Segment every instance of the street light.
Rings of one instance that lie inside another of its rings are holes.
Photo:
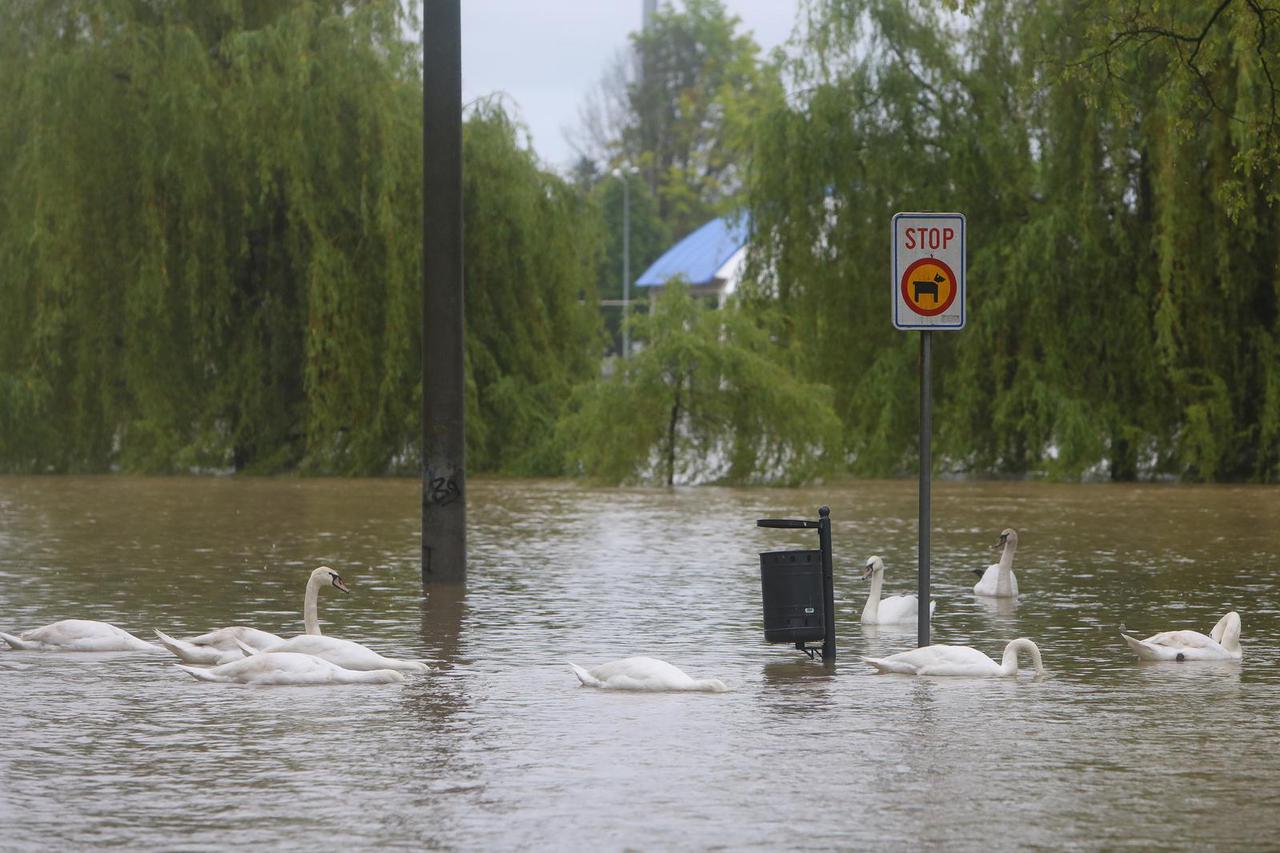
[[[629,286],[630,277],[629,236],[630,223],[629,210],[629,189],[630,177],[639,173],[639,167],[632,165],[624,168],[616,168],[612,170],[612,176],[623,181],[624,194],[623,215],[623,245],[622,282],[623,286],[622,311],[622,333],[623,337],[622,354],[624,359],[629,357]]]

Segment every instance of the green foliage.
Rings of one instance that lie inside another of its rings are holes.
[[[711,310],[677,280],[666,285],[649,315],[635,318],[635,337],[642,345],[630,359],[616,361],[614,376],[580,387],[574,408],[561,422],[561,445],[565,446],[570,469],[611,482],[656,481],[668,484],[716,479],[731,483],[801,482],[818,475],[838,437],[839,423],[830,405],[830,390],[823,385],[802,381],[776,361],[770,329],[731,304],[723,310]]]
[[[420,437],[421,363],[422,84],[416,44],[406,40],[405,10],[397,0],[348,3],[341,0],[52,0],[0,4],[0,85],[7,102],[0,114],[0,470],[181,472],[194,469],[376,473],[416,469]],[[598,234],[594,219],[566,183],[539,170],[501,110],[482,104],[467,125],[466,269],[471,442],[477,467],[548,471],[546,438],[571,385],[592,371],[599,345],[593,304]]]
[[[1088,3],[1002,0],[933,6],[905,0],[815,0],[807,5],[805,47],[787,70],[796,92],[758,125],[749,200],[756,226],[751,304],[779,303],[792,324],[784,344],[809,371],[829,365],[854,471],[867,474],[903,473],[914,460],[916,338],[891,328],[885,240],[890,217],[898,210],[961,210],[969,217],[969,322],[962,333],[935,336],[938,446],[946,467],[978,473],[1039,474],[1071,478],[1102,471],[1119,480],[1165,473],[1197,479],[1276,479],[1280,459],[1274,385],[1280,262],[1269,72],[1275,61],[1274,32],[1248,21],[1243,4],[1213,20],[1220,3]],[[1153,30],[1197,33],[1212,21],[1203,48],[1189,65],[1190,48]],[[1120,25],[1147,31],[1144,39],[1119,36]]]
[[[499,106],[481,103],[474,111],[464,132],[465,277],[467,330],[466,352],[470,397],[467,443],[469,465],[475,469],[524,474],[560,474],[558,453],[552,444],[554,424],[574,385],[596,374],[603,345],[596,294],[598,251],[602,238],[596,212],[568,183],[540,169],[532,152],[518,146],[516,128]]]

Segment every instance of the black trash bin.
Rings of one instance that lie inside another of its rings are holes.
[[[770,643],[801,643],[822,641],[825,637],[822,551],[814,549],[767,552],[760,553],[760,564],[765,640]]]
[[[832,663],[835,658],[834,602],[830,510],[822,505],[818,520],[770,518],[756,520],[758,527],[789,529],[812,529],[817,531],[820,548],[815,550],[791,550],[760,553],[765,640],[771,643],[792,643],[812,658],[820,651],[823,662]],[[809,647],[806,642],[822,642],[821,647]]]

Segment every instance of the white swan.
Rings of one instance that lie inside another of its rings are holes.
[[[896,595],[884,599],[880,599],[885,567],[882,558],[878,556],[868,558],[862,579],[871,579],[871,589],[860,619],[863,624],[878,625],[913,623],[918,622],[918,597],[914,594]],[[930,618],[936,608],[936,601],[930,600],[929,605]]]
[[[1242,650],[1240,643],[1241,623],[1240,618],[1234,610],[1222,617],[1212,630],[1210,636],[1189,630],[1168,631],[1140,640],[1120,632],[1122,636],[1139,659],[1158,661],[1210,660],[1242,660]]]
[[[314,656],[349,670],[360,671],[372,671],[384,669],[413,672],[428,671],[428,665],[418,661],[387,658],[358,643],[333,637],[314,635],[300,635],[264,650],[255,649],[243,643],[240,649],[248,656],[275,653],[298,653]]]
[[[216,665],[242,658],[241,643],[261,651],[285,642],[284,638],[271,633],[243,626],[236,626],[218,629],[186,640],[177,639],[153,628],[161,643],[179,658],[188,663],[203,665]],[[345,593],[351,592],[337,571],[327,566],[320,566],[310,574],[304,595],[304,625],[307,634],[321,634],[318,619],[318,597],[320,588],[329,585]]]
[[[162,651],[159,647],[146,642],[111,624],[94,620],[66,619],[16,635],[0,632],[0,637],[14,649],[23,650],[94,652],[113,651]]]
[[[718,679],[694,679],[670,663],[649,657],[631,657],[607,663],[589,670],[580,667],[570,662],[570,666],[584,686],[612,689],[642,691],[686,691],[727,692],[730,688]]]
[[[975,594],[992,597],[1018,597],[1018,584],[1012,570],[1012,564],[1018,541],[1017,533],[1011,529],[1006,529],[1001,532],[999,542],[993,548],[1004,548],[998,563],[992,564],[980,575],[981,579],[974,587]],[[974,574],[979,574],[976,569]]]
[[[401,682],[405,677],[395,670],[352,671],[310,655],[268,651],[206,669],[179,664],[174,665],[198,680],[213,682],[267,685],[300,685]]]
[[[981,651],[966,646],[932,645],[892,655],[885,658],[861,658],[881,672],[931,676],[966,676],[975,677],[1014,676],[1018,670],[1018,653],[1023,650],[1030,654],[1038,676],[1045,673],[1039,648],[1030,639],[1020,638],[1007,643],[1000,665]]]

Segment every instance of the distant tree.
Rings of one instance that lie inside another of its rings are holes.
[[[721,0],[685,0],[681,9],[663,5],[646,30],[632,34],[632,50],[618,56],[582,110],[586,153],[609,164],[625,162],[639,166],[658,202],[659,215],[676,238],[683,236],[732,205],[742,188],[754,119],[782,93],[775,66],[760,61],[759,48],[749,34],[739,34],[740,20],[728,14]]]
[[[622,299],[624,180],[629,182],[630,222],[630,298],[640,306],[645,296],[633,284],[648,266],[671,246],[671,233],[659,216],[656,201],[643,179],[637,175],[614,176],[605,174],[594,186],[591,197],[597,208],[602,226],[603,250],[599,271],[597,288],[602,298],[614,300]],[[604,313],[613,351],[620,351],[622,309],[608,309]]]
[[[834,464],[827,454],[838,442],[839,423],[832,409],[830,388],[802,380],[775,361],[769,328],[731,306],[718,312],[690,295],[687,287],[676,279],[666,285],[649,314],[636,317],[634,336],[642,345],[630,359],[617,361],[615,375],[579,387],[574,406],[560,423],[560,438],[570,470],[612,482],[701,482],[711,480],[739,483],[802,482],[822,474],[824,464]]]

